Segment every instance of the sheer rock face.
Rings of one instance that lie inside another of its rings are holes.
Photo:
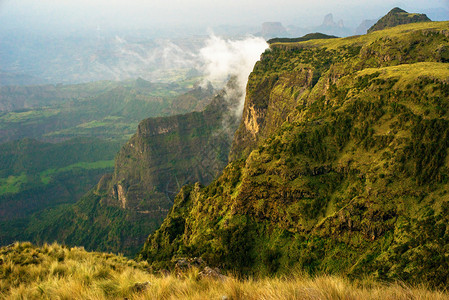
[[[393,9],[387,14],[383,17],[375,24],[370,28],[369,28],[367,32],[370,33],[374,31],[381,30],[386,28],[393,27],[404,24],[423,22],[430,22],[431,20],[424,14],[409,13],[397,7]]]
[[[110,205],[117,205],[124,209],[143,211],[161,210],[165,214],[171,206],[175,195],[184,184],[199,182],[206,184],[210,183],[226,165],[231,143],[231,138],[238,121],[232,111],[232,107],[236,105],[237,98],[229,99],[228,94],[236,95],[231,92],[232,83],[230,81],[227,92],[223,91],[217,95],[208,107],[203,111],[168,117],[146,119],[139,124],[137,132],[122,149],[117,156],[115,171],[109,185],[108,195],[104,200]]]
[[[314,73],[312,69],[305,67],[288,74],[268,76],[262,80],[254,73],[249,77],[247,94],[241,123],[234,137],[233,143],[230,155],[231,159],[236,159],[247,153],[256,145],[258,141],[264,139],[285,121],[292,107],[296,105],[297,99],[287,98],[284,96],[286,86],[297,86],[296,96],[298,99],[311,88]]]

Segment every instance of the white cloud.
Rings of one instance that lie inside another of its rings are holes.
[[[206,43],[205,47],[200,50],[200,56],[206,79],[216,85],[216,87],[222,87],[230,76],[236,76],[238,93],[240,95],[239,104],[236,110],[237,114],[242,112],[244,103],[246,86],[249,75],[252,71],[256,62],[259,60],[261,55],[268,46],[264,39],[255,37],[251,37],[241,40],[228,40],[212,35]]]

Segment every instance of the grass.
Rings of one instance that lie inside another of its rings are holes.
[[[380,72],[381,73],[379,78],[384,78],[384,79],[397,77],[399,79],[399,83],[403,83],[404,87],[406,83],[412,83],[421,77],[428,77],[442,80],[447,81],[449,77],[449,69],[446,63],[427,62],[418,62],[420,63],[398,65],[380,68],[368,68],[356,73],[360,76],[372,74],[376,72]]]
[[[103,161],[87,162],[80,162],[76,163],[60,168],[48,169],[44,171],[39,174],[40,179],[43,184],[46,185],[50,183],[54,175],[60,173],[74,170],[75,169],[82,169],[86,170],[101,169],[114,168],[115,160],[101,160]],[[14,194],[20,192],[22,185],[28,182],[27,175],[23,172],[18,176],[11,175],[5,178],[0,178],[0,195],[10,194]]]
[[[81,169],[88,170],[101,169],[114,168],[115,160],[102,160],[104,161],[86,162],[80,162],[76,163],[60,168],[50,169],[40,172],[39,176],[42,183],[46,185],[50,183],[53,175],[64,172],[71,171],[75,169]],[[0,178],[0,196],[7,194],[13,194],[17,193],[21,191],[21,186],[28,182],[27,176],[24,172],[19,175],[15,176],[11,175],[5,178]]]
[[[61,110],[50,108],[40,108],[42,109],[30,110],[32,111],[18,112],[10,112],[0,117],[0,122],[9,123],[18,123],[29,122],[39,120],[43,118],[48,118],[56,115],[61,112],[59,111]]]
[[[27,182],[27,177],[25,173],[23,173],[17,176],[15,176],[11,175],[6,178],[0,178],[0,195],[16,193],[20,191],[21,185]]]
[[[446,21],[442,22],[426,22],[406,24],[397,26],[379,31],[375,31],[368,34],[357,36],[352,36],[344,38],[332,39],[309,40],[309,41],[293,43],[276,43],[272,45],[288,45],[305,47],[309,46],[316,47],[325,47],[328,49],[336,49],[340,47],[355,44],[366,44],[373,41],[377,39],[384,38],[386,35],[390,38],[401,36],[410,32],[417,30],[423,30],[427,31],[432,30],[446,30],[448,26],[449,22]]]
[[[54,244],[37,247],[29,243],[17,243],[0,249],[0,298],[7,299],[169,299],[368,299],[449,299],[449,294],[442,291],[431,291],[422,286],[418,287],[410,287],[399,282],[389,284],[363,280],[352,282],[344,278],[331,276],[312,277],[297,273],[288,277],[252,279],[240,279],[230,276],[220,279],[201,277],[198,269],[191,269],[183,273],[163,275],[152,274],[145,262],[136,262],[114,254],[87,252],[82,248],[70,248]]]
[[[48,184],[51,180],[51,176],[58,173],[64,172],[71,171],[78,168],[81,169],[87,170],[100,169],[113,168],[115,163],[115,160],[102,160],[104,161],[86,162],[80,162],[66,166],[62,168],[53,169],[49,169],[42,172],[40,174],[41,181],[45,184]]]

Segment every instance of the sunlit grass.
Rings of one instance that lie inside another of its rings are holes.
[[[255,279],[238,279],[233,276],[228,276],[223,279],[201,278],[198,270],[192,269],[180,275],[170,274],[166,276],[151,274],[146,262],[136,262],[123,257],[105,253],[87,252],[82,248],[69,248],[55,244],[36,247],[29,243],[18,243],[0,249],[0,298],[9,299],[173,299],[371,299],[448,299],[449,294],[439,291],[431,291],[423,287],[410,287],[400,283],[379,283],[368,280],[353,282],[341,277],[329,276],[312,277],[299,273],[287,277]]]
[[[392,28],[388,28],[380,31],[375,31],[371,33],[363,35],[357,36],[352,36],[344,38],[332,39],[327,39],[311,40],[302,42],[294,43],[277,43],[272,45],[281,44],[288,45],[292,47],[298,46],[303,47],[311,46],[316,47],[325,47],[328,49],[336,49],[340,47],[356,44],[366,44],[377,39],[387,36],[390,38],[397,36],[402,36],[410,32],[418,30],[447,30],[449,24],[448,20],[443,22],[424,22],[407,24],[396,26]]]
[[[21,123],[26,122],[37,121],[43,118],[47,118],[53,116],[54,116],[60,113],[60,109],[42,108],[44,109],[39,109],[22,112],[10,112],[0,117],[0,122],[9,123]]]
[[[428,62],[421,62],[417,63],[411,64],[406,64],[394,66],[379,68],[368,68],[356,73],[360,76],[376,73],[374,72],[380,72],[379,78],[394,78],[394,77],[399,79],[397,86],[403,88],[407,84],[412,83],[421,77],[429,77],[442,80],[447,81],[449,80],[449,69],[446,63]]]
[[[55,174],[64,172],[71,171],[78,168],[81,169],[87,170],[100,169],[113,168],[115,163],[115,160],[103,160],[105,161],[85,162],[80,162],[63,167],[64,168],[50,169],[46,170],[40,173],[40,176],[42,183],[47,184],[51,181],[52,175],[56,175]]]
[[[5,178],[0,178],[0,195],[16,193],[20,191],[22,185],[26,183],[27,181],[27,177],[25,173],[21,173],[20,175],[15,176],[11,175]]]

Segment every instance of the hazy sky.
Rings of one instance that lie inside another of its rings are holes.
[[[281,21],[284,25],[311,26],[319,25],[326,13],[333,13],[336,20],[343,19],[346,25],[355,27],[364,19],[372,19],[382,16],[392,8],[398,6],[412,12],[427,12],[432,19],[431,11],[442,13],[438,8],[443,8],[449,12],[449,0],[424,0],[412,1],[382,0],[378,1],[368,0],[342,0],[338,1],[320,0],[218,0],[214,1],[208,0],[62,0],[0,0],[0,28],[7,29],[26,27],[31,29],[58,30],[64,30],[75,31],[81,29],[116,29],[162,28],[193,25],[191,26],[246,25],[257,26],[266,21]]]

